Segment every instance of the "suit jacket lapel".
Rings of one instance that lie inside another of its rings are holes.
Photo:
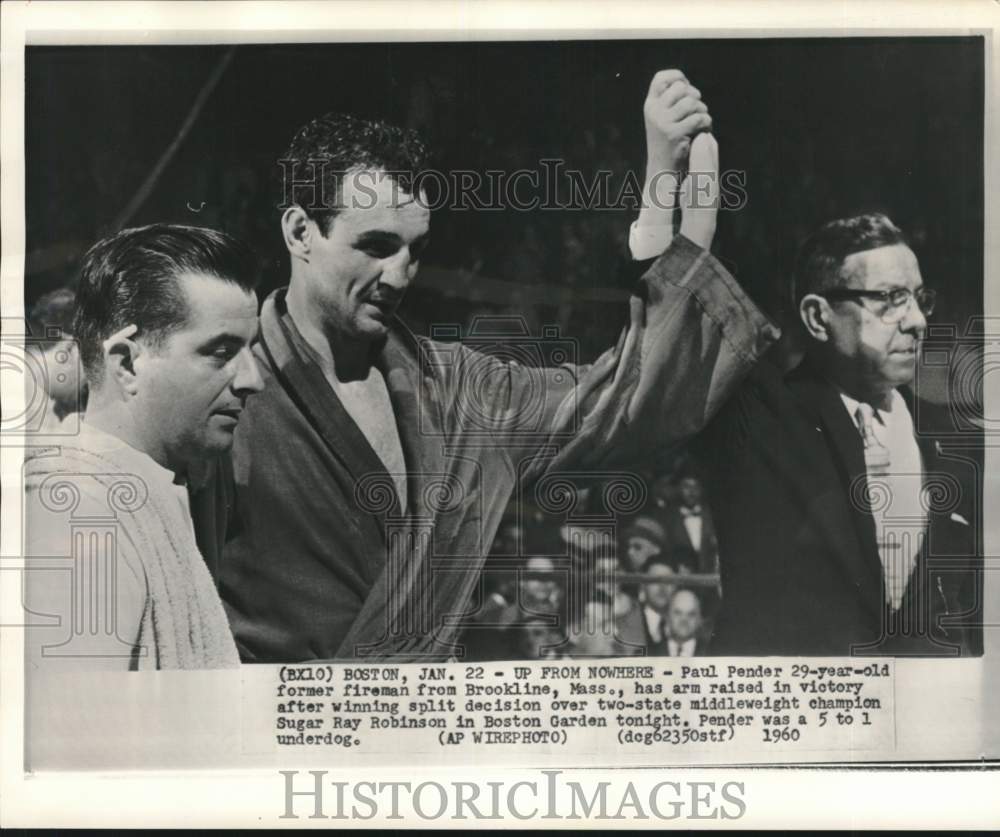
[[[844,500],[852,525],[852,532],[839,532],[839,542],[834,550],[847,564],[852,577],[862,579],[862,594],[873,613],[881,613],[882,568],[877,546],[874,518],[863,503],[867,474],[864,456],[863,442],[836,389],[816,372],[807,361],[789,375],[789,383],[798,396],[803,407],[820,426],[832,460],[840,478]]]

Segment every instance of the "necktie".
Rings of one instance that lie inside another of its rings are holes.
[[[914,566],[921,539],[920,535],[916,545],[911,542],[912,532],[907,527],[900,531],[898,527],[887,525],[885,517],[889,513],[900,518],[905,502],[904,486],[898,485],[890,471],[891,460],[889,449],[877,438],[874,427],[874,409],[869,403],[860,403],[855,413],[855,418],[864,443],[864,454],[867,474],[870,482],[874,479],[883,485],[881,490],[887,493],[890,499],[887,506],[873,513],[879,554],[883,567],[886,600],[893,609],[898,609]]]
[[[890,462],[889,450],[878,439],[874,430],[874,409],[869,403],[860,403],[855,414],[855,418],[864,443],[864,453],[867,472],[870,476],[888,473]]]

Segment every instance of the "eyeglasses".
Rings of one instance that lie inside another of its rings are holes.
[[[829,301],[853,300],[863,304],[862,300],[871,300],[873,304],[869,309],[885,323],[898,323],[904,318],[909,308],[911,300],[915,300],[919,309],[925,317],[933,313],[936,303],[936,291],[922,288],[914,292],[907,288],[899,288],[881,291],[874,291],[843,288],[835,288],[823,294]]]

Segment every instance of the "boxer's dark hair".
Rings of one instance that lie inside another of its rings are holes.
[[[82,362],[89,384],[99,383],[103,370],[103,341],[133,323],[139,328],[136,337],[155,348],[171,333],[184,325],[189,315],[185,294],[177,280],[183,274],[206,274],[234,284],[249,292],[254,290],[257,274],[257,259],[247,246],[223,232],[205,228],[166,224],[153,225],[124,230],[95,244],[84,256],[77,291],[77,308],[72,331],[79,344]]]
[[[331,220],[342,210],[342,186],[345,175],[366,170],[385,171],[397,183],[401,192],[412,195],[415,184],[427,165],[427,151],[424,143],[416,131],[345,114],[328,113],[309,122],[297,132],[280,162],[283,195],[281,206],[297,205],[328,234]]]

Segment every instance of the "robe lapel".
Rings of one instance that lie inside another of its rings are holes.
[[[356,487],[365,476],[379,474],[392,483],[382,462],[328,383],[318,361],[287,315],[284,303],[284,289],[280,289],[266,300],[261,312],[260,344],[276,377],[310,424],[323,440],[331,453],[351,475]],[[386,518],[389,511],[398,513],[398,507],[373,513],[378,519],[379,529],[384,539]]]
[[[423,391],[425,384],[421,375],[418,341],[397,321],[384,350],[376,362],[384,377],[392,406],[407,468],[407,492],[409,516],[432,521],[437,516],[427,502],[426,491],[431,480],[437,478],[446,471],[446,462],[443,449],[446,441],[442,429],[441,417],[437,414],[436,405],[429,393]]]
[[[435,536],[440,513],[430,498],[437,492],[434,484],[455,475],[444,452],[445,438],[430,383],[423,381],[418,343],[398,320],[376,364],[385,379],[406,463],[408,514],[388,522],[394,531],[385,545],[392,552],[339,650],[338,658],[390,659],[399,662],[451,656],[457,650],[452,646],[453,633],[442,624],[440,614],[452,611],[455,603],[467,600],[470,580],[478,577],[478,572],[454,573],[435,571],[436,553]]]

